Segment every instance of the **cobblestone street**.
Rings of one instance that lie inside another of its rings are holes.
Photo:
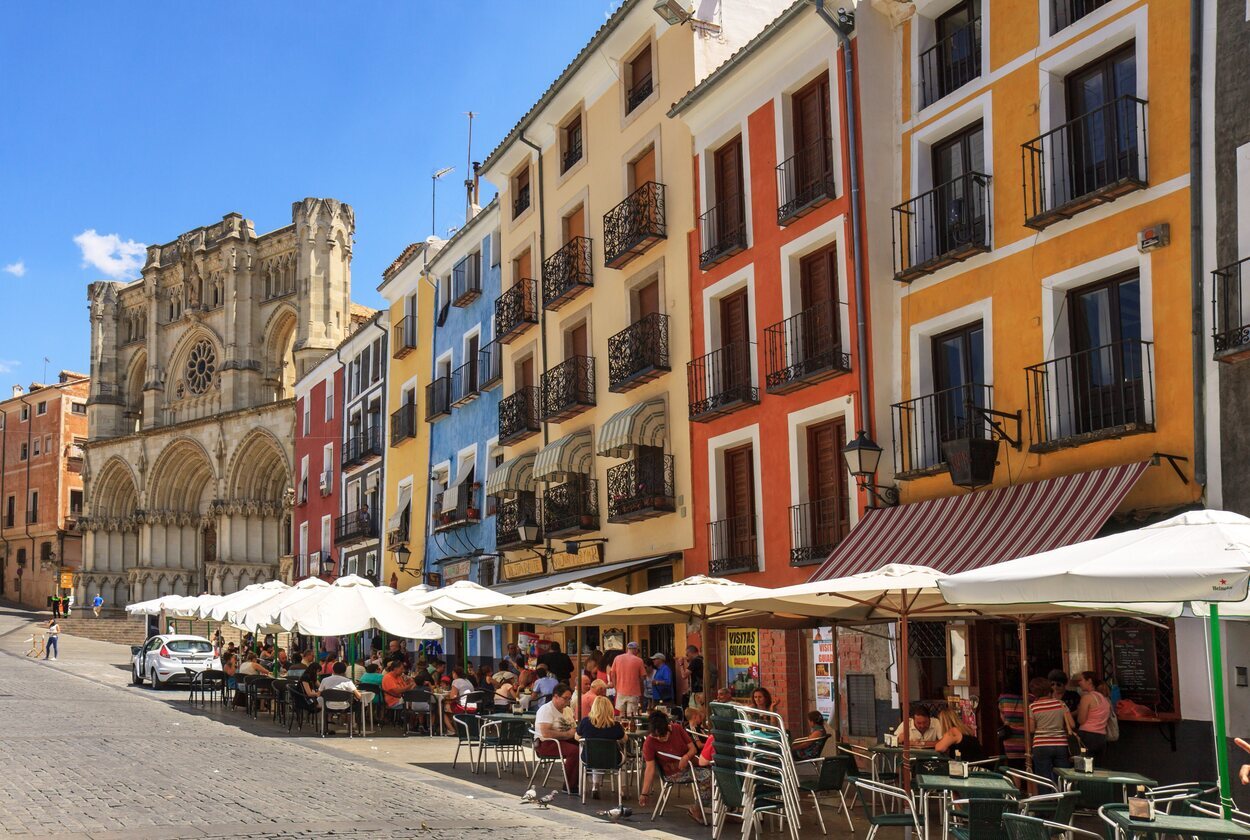
[[[102,644],[65,637],[60,662],[44,663],[23,658],[18,652],[28,633],[24,620],[9,612],[0,622],[0,714],[5,733],[0,743],[0,834],[5,836],[118,838],[457,837],[562,838],[585,837],[638,837],[638,830],[607,825],[591,818],[555,809],[543,812],[517,804],[515,796],[453,779],[420,775],[420,770],[336,754],[316,738],[293,739],[257,733],[184,710],[182,691],[158,693],[126,686],[123,665],[101,662],[99,654],[75,668],[74,657]]]

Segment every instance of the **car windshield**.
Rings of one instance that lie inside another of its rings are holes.
[[[209,653],[213,650],[210,642],[201,640],[173,640],[168,642],[166,646],[171,652],[183,654],[200,654]]]

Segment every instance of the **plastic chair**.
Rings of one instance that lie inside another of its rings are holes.
[[[532,727],[528,731],[532,739],[532,750],[534,758],[534,767],[528,778],[531,786],[544,765],[548,768],[543,782],[544,786],[548,783],[554,763],[559,765],[565,782],[565,790],[572,790],[571,781],[567,776],[559,741],[558,739],[544,738],[540,737]],[[548,742],[553,743],[556,747],[555,756],[544,756],[539,753],[538,749],[541,744]]]
[[[1055,793],[1059,791],[1058,786],[1051,779],[1026,771],[1008,767],[1001,771],[1023,792],[1027,792],[1030,784],[1036,786],[1039,792]]]
[[[287,679],[287,690],[290,703],[291,714],[288,720],[288,734],[296,724],[301,731],[305,718],[312,714],[316,707],[314,698],[309,698],[304,692],[302,683],[297,679]]]
[[[952,800],[948,813],[958,812],[966,823],[950,826],[949,833],[959,840],[1005,840],[1005,830],[1003,824],[1003,815],[1018,813],[1020,806],[1016,800],[1000,797],[992,798],[975,798]]]
[[[488,750],[494,750],[498,778],[502,778],[502,769],[506,762],[510,770],[518,758],[525,765],[528,773],[528,763],[524,756],[524,747],[528,726],[520,721],[488,721],[481,722],[480,734],[479,763],[483,772],[485,771]]]
[[[341,716],[346,714],[348,722],[349,738],[354,737],[355,705],[356,701],[354,692],[341,689],[323,689],[321,693],[320,718],[321,737],[326,737],[328,729],[328,720],[330,716]],[[340,709],[332,709],[328,707],[331,702],[338,703],[346,702],[348,707]]]
[[[190,678],[189,687],[188,702],[193,702],[198,697],[202,706],[206,697],[210,703],[219,700],[224,703],[225,681],[225,671],[209,669],[194,673],[191,669],[186,669]]]
[[[1211,803],[1204,800],[1189,802],[1189,809],[1196,815],[1223,818],[1223,814],[1220,805]],[[1229,820],[1244,827],[1250,828],[1250,813],[1234,809],[1229,809]]]
[[[911,796],[902,788],[875,781],[861,779],[856,781],[856,786],[864,795],[861,799],[861,804],[870,827],[864,840],[874,840],[877,832],[882,826],[911,828],[915,832],[915,836],[921,836],[924,815],[919,813]],[[890,803],[896,804],[900,809],[897,813],[883,809],[881,813],[875,813],[868,801],[880,798],[883,804]]]
[[[843,789],[845,785],[848,767],[854,761],[848,756],[835,756],[817,760],[820,764],[819,773],[815,779],[799,779],[799,790],[810,793],[822,833],[827,834],[819,799],[819,794],[836,792],[840,798],[842,807],[848,823],[848,829],[854,833],[854,827]]]
[[[481,749],[481,731],[482,721],[477,715],[458,713],[453,716],[453,722],[456,728],[457,744],[452,766],[454,770],[456,766],[461,748],[467,748],[469,757],[471,772],[476,772],[477,760],[474,755],[474,749]]]
[[[766,794],[760,794],[756,796],[749,809],[745,808],[742,780],[732,766],[727,767],[714,764],[712,768],[714,791],[713,803],[712,836],[713,840],[719,840],[726,821],[731,817],[741,820],[746,820],[748,813],[753,823],[752,828],[756,834],[762,834],[761,817],[770,814],[783,814],[783,807],[779,799]]]
[[[1047,820],[1032,816],[1009,813],[1002,815],[1003,826],[1008,840],[1051,840],[1054,832],[1063,832],[1068,840],[1079,837],[1089,840],[1107,840],[1104,837],[1094,832]]]
[[[1077,791],[1066,791],[1062,792],[1040,794],[1020,800],[1021,812],[1026,815],[1038,817],[1048,821],[1067,825],[1071,823],[1077,806],[1080,795]]]
[[[618,808],[622,806],[623,799],[621,777],[624,766],[624,753],[619,742],[608,739],[591,738],[581,741],[580,786],[583,805],[586,801],[588,774],[597,773],[602,777],[611,776],[618,796]]]

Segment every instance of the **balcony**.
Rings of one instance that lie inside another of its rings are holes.
[[[400,319],[392,328],[392,348],[393,358],[400,359],[405,357],[417,347],[417,321],[415,317],[409,316]]]
[[[495,514],[496,530],[496,549],[501,550],[509,550],[529,547],[541,543],[543,536],[540,529],[538,537],[534,542],[528,542],[522,539],[519,528],[522,523],[528,521],[535,524],[542,522],[535,493],[522,490],[514,499],[500,499],[497,503]]]
[[[991,249],[990,199],[991,193],[991,177],[982,173],[970,172],[900,204],[893,208],[892,246],[894,253],[894,280],[908,282]]]
[[[502,348],[497,341],[491,341],[480,349],[478,355],[478,382],[480,390],[486,390],[499,383],[502,379]]]
[[[668,316],[658,313],[651,313],[608,339],[609,357],[609,391],[616,393],[627,392],[670,371],[669,353]]]
[[[320,494],[323,498],[331,495],[334,490],[334,480],[333,471],[326,470],[321,473],[319,481],[319,490]]]
[[[823,499],[790,507],[791,537],[790,565],[795,567],[817,564],[827,559],[845,534],[849,519],[848,499],[844,497]]]
[[[981,20],[977,17],[919,55],[919,75],[921,108],[926,107],[967,84],[981,75]]]
[[[804,148],[777,166],[779,189],[778,224],[784,226],[836,198],[836,188],[832,157],[832,145],[829,139],[823,138]]]
[[[1213,331],[1215,359],[1224,362],[1236,361],[1250,356],[1250,301],[1245,292],[1243,282],[1250,257],[1212,272],[1212,283]]]
[[[750,367],[755,344],[747,342],[734,342],[688,363],[689,414],[691,422],[705,422],[748,405],[759,404],[759,393]]]
[[[652,92],[654,87],[652,74],[648,73],[636,81],[632,87],[627,91],[626,114],[630,113],[636,109]]]
[[[543,526],[546,538],[570,536],[599,530],[599,512],[597,496],[597,481],[583,476],[577,476],[565,483],[547,488],[543,497]]]
[[[514,220],[530,207],[530,189],[527,184],[518,191],[512,203],[513,216]]]
[[[945,441],[971,433],[976,438],[991,439],[991,428],[984,418],[973,414],[969,406],[993,409],[993,388],[982,384],[970,384],[940,391],[894,404],[891,409],[894,445],[894,468],[898,481],[939,473],[948,469],[941,446]]]
[[[383,448],[380,424],[373,424],[356,434],[349,436],[344,444],[341,463],[345,467],[363,463],[383,454]]]
[[[656,517],[675,512],[674,469],[672,456],[653,456],[641,455],[635,459],[607,469],[608,521],[612,523],[628,523]]]
[[[604,259],[606,267],[620,269],[644,253],[656,242],[666,238],[665,201],[665,185],[654,182],[647,182],[639,187],[619,204],[604,215]]]
[[[1155,427],[1152,342],[1128,339],[1075,353],[1026,368],[1033,452],[1046,452],[1100,440],[1153,431]]]
[[[538,324],[537,292],[538,284],[532,279],[522,278],[497,298],[495,306],[495,319],[496,341],[502,344],[508,344],[522,335],[530,325]]]
[[[395,446],[405,440],[414,438],[416,434],[417,420],[416,404],[412,402],[405,402],[390,417],[391,438],[390,438],[391,446]]]
[[[451,305],[458,307],[464,307],[481,297],[482,288],[481,253],[475,253],[461,260],[453,267],[451,281],[452,290]]]
[[[474,359],[453,370],[451,377],[451,406],[457,407],[468,403],[476,399],[479,394],[478,378],[479,366],[479,360]]]
[[[377,537],[378,531],[376,517],[364,508],[335,518],[334,523],[334,539],[335,545],[339,545],[358,542]]]
[[[699,225],[701,242],[700,267],[705,270],[744,250],[747,246],[746,238],[744,198],[741,194],[711,208],[699,218]]]
[[[427,422],[432,422],[438,418],[450,414],[451,408],[451,376],[441,376],[426,386],[426,407],[425,418]]]
[[[1051,17],[1052,33],[1056,33],[1110,2],[1110,0],[1051,0]]]
[[[758,571],[757,517],[753,514],[710,522],[708,526],[710,555],[709,564],[709,574],[714,577]]]
[[[547,422],[561,422],[595,406],[595,359],[590,356],[572,356],[546,372],[542,375],[542,419]]]
[[[498,408],[498,441],[501,446],[518,443],[541,431],[539,387],[534,386],[522,387],[514,393],[500,400]]]
[[[435,495],[433,517],[433,529],[435,533],[450,531],[479,523],[481,519],[480,494],[481,490],[479,483],[468,486],[461,486],[453,507],[444,510],[444,503],[447,493]]]
[[[576,237],[570,240],[543,263],[543,305],[545,309],[558,310],[593,285],[591,240],[586,237]]]
[[[1147,182],[1146,101],[1125,95],[1072,120],[1023,145],[1025,225],[1038,230],[1074,216],[1084,210],[1110,202],[1128,193],[1146,188]]]
[[[839,312],[834,302],[825,301],[765,329],[767,367],[766,374],[766,388],[769,393],[784,393],[851,371],[850,355],[843,352],[838,338],[840,334]]]

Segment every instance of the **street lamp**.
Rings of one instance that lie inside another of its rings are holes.
[[[849,472],[855,478],[860,489],[866,491],[871,495],[873,502],[872,507],[876,507],[878,501],[887,506],[898,505],[898,493],[897,488],[877,485],[873,481],[883,453],[882,448],[871,439],[864,430],[860,430],[854,440],[843,447],[843,456]]]
[[[528,515],[518,523],[518,533],[522,542],[531,543],[537,542],[539,529],[538,524]]]
[[[406,567],[412,554],[405,544],[394,549],[394,553],[397,565],[400,571],[407,573]]]
[[[335,565],[333,557],[328,553],[322,556],[320,572],[321,576],[327,577],[334,574]]]

